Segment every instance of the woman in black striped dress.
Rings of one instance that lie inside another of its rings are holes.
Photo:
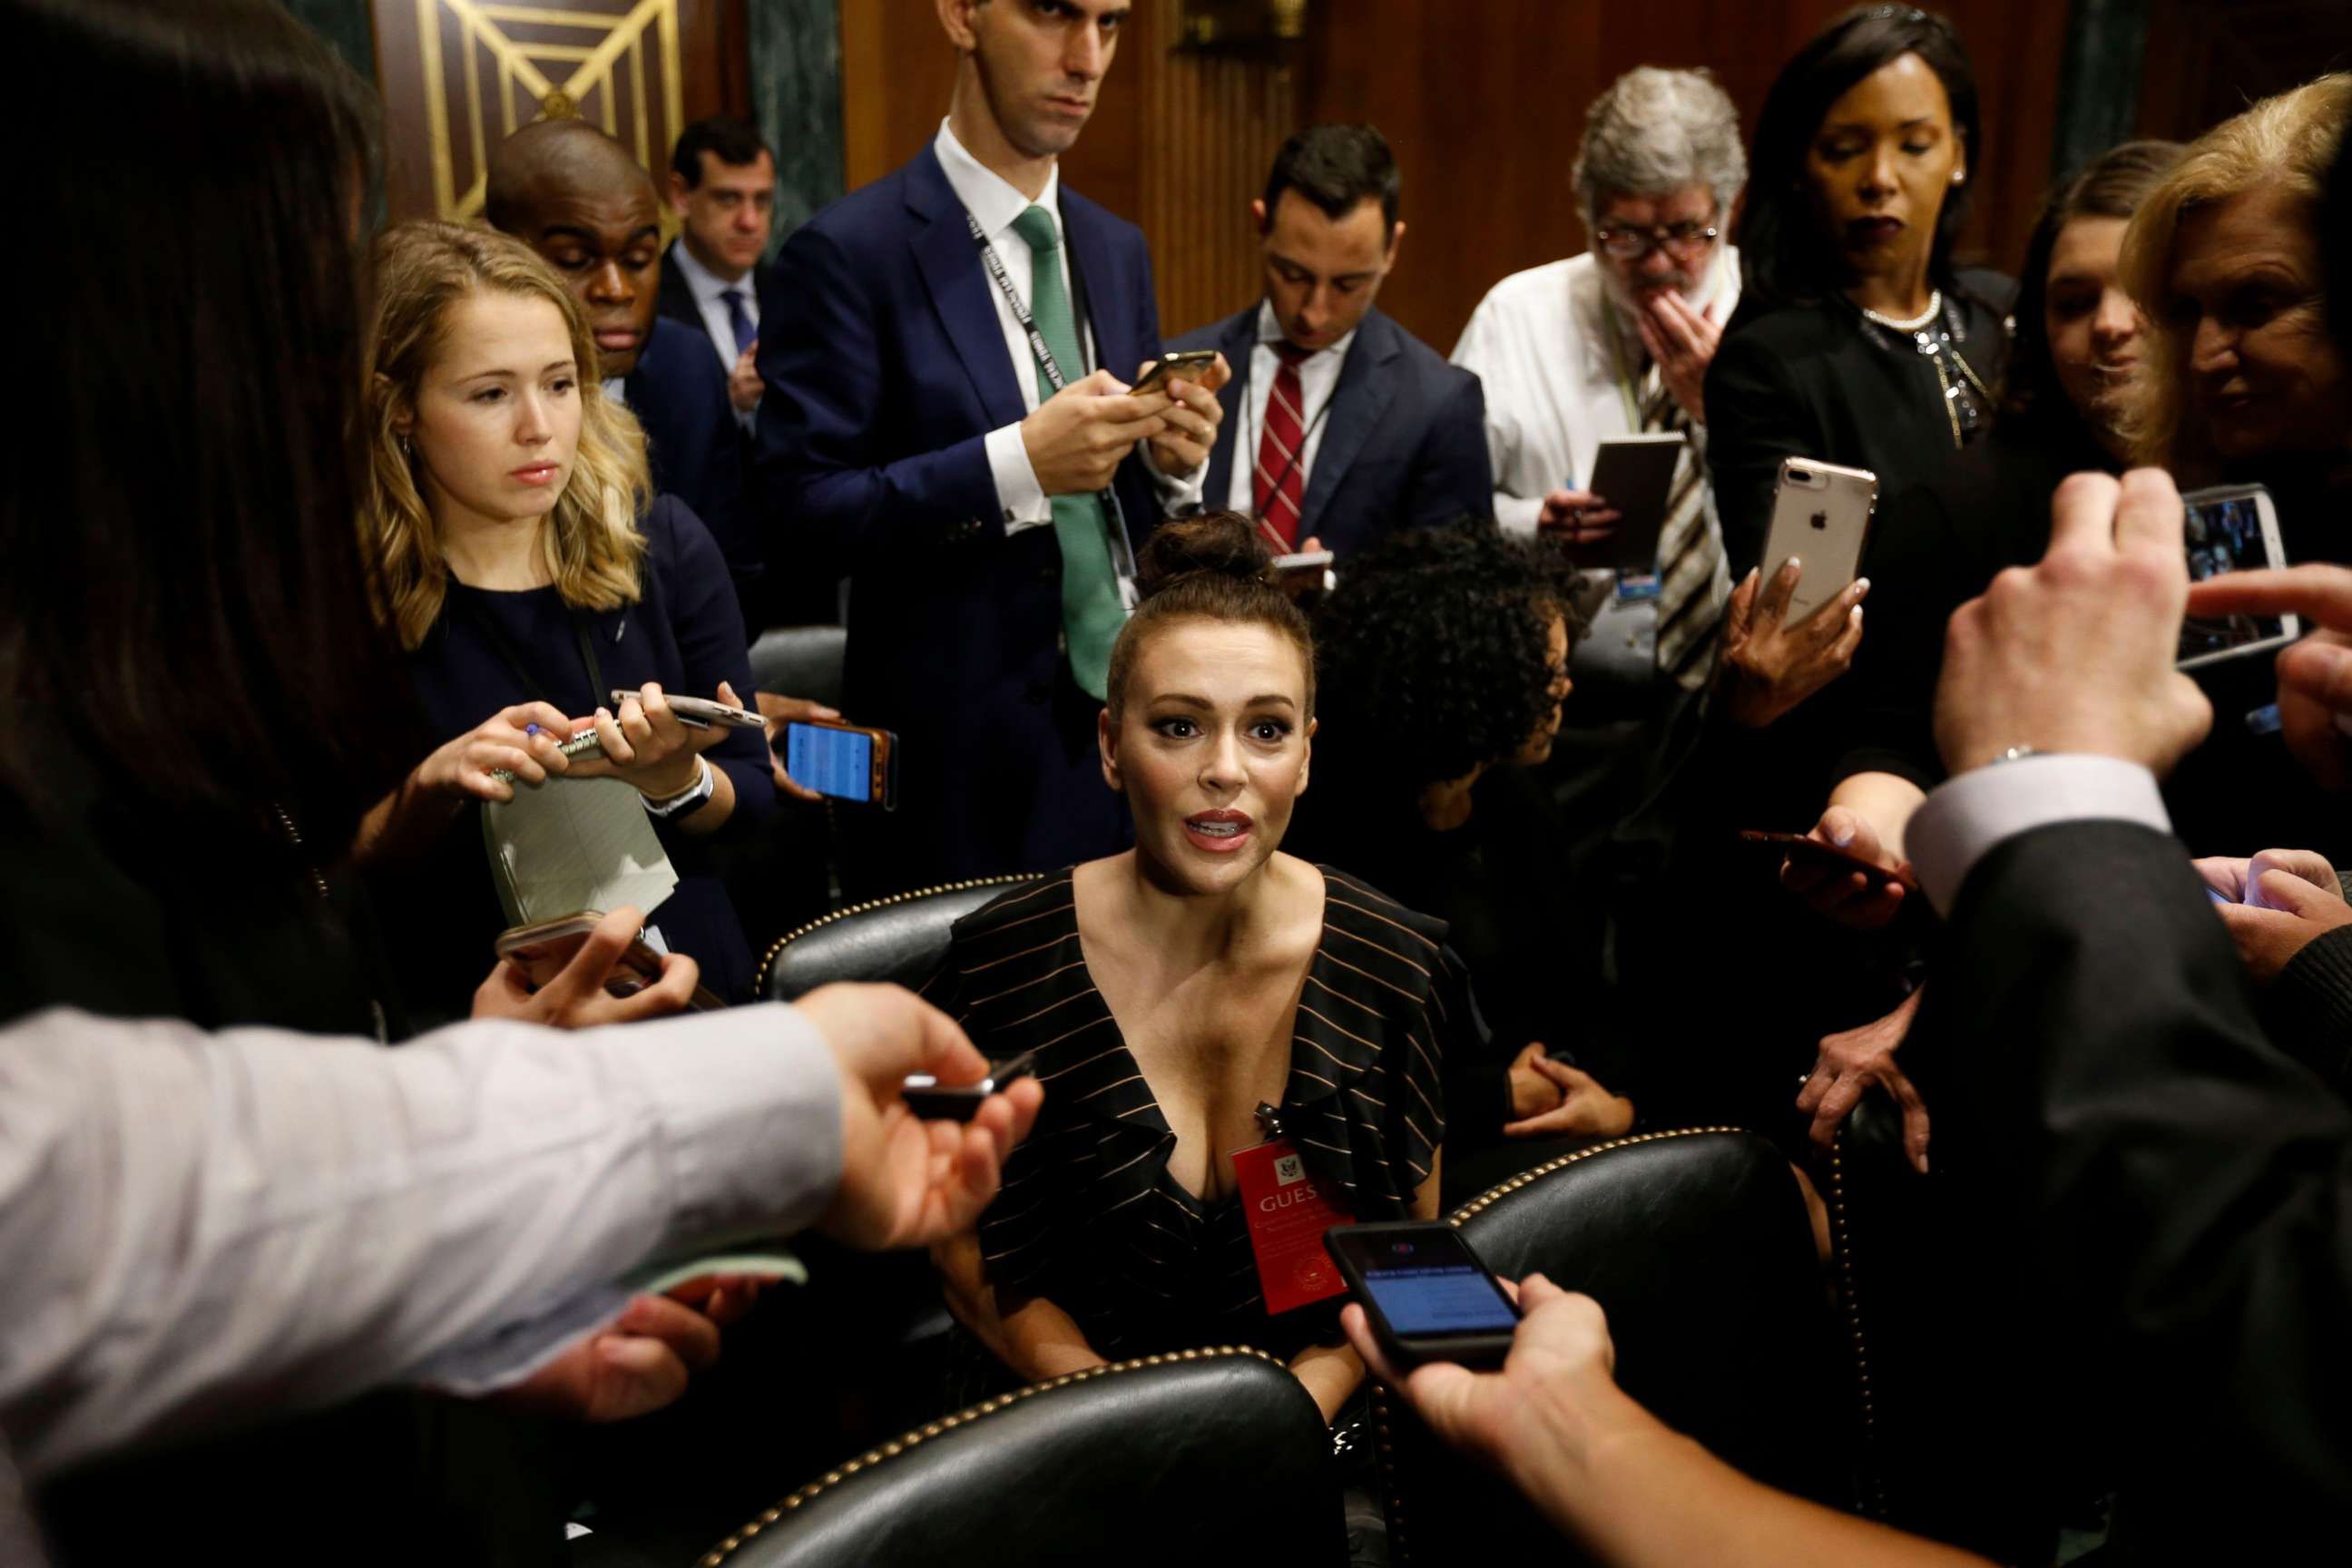
[[[1434,1216],[1444,1118],[1440,1068],[1450,1044],[1479,1026],[1442,922],[1409,911],[1345,875],[1277,852],[1295,802],[1308,784],[1314,659],[1306,622],[1278,588],[1246,522],[1226,515],[1162,526],[1143,552],[1144,601],[1115,646],[1100,733],[1105,777],[1133,810],[1137,847],[1017,888],[960,923],[950,959],[926,990],[993,1059],[1032,1050],[1048,1098],[1036,1131],[1007,1163],[1003,1193],[972,1234],[939,1252],[951,1307],[1016,1375],[1035,1380],[1139,1354],[1238,1340],[1283,1356],[1330,1420],[1354,1394],[1363,1371],[1336,1325],[1340,1294],[1270,1313],[1233,1157],[1279,1131],[1317,1186],[1359,1221]]]

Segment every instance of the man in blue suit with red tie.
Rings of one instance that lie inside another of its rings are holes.
[[[777,260],[776,310],[761,327],[758,458],[776,557],[789,557],[795,537],[850,562],[846,718],[898,734],[898,807],[893,821],[861,816],[852,873],[866,889],[885,892],[954,878],[1053,868],[1119,850],[1131,836],[1122,802],[1103,784],[1095,740],[1109,647],[1127,614],[1134,548],[1163,515],[1197,505],[1225,369],[1137,395],[1127,384],[1161,348],[1149,256],[1141,232],[1060,185],[1057,163],[1087,120],[1129,9],[1128,0],[937,0],[941,23],[961,58],[950,110],[933,143],[908,164],[825,209],[793,234]]]

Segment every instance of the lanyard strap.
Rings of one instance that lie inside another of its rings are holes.
[[[1066,375],[1002,260],[975,217],[966,210],[967,226],[988,270],[1025,335],[1039,369],[1057,395],[1068,385]],[[1123,608],[1131,613],[1139,602],[1136,562],[1122,508],[1113,486],[1100,491],[1106,538]]]
[[[1622,342],[1622,327],[1614,305],[1603,300],[1604,319],[1608,326],[1615,383],[1632,431],[1640,432],[1645,428],[1642,409],[1643,400],[1637,392]]]
[[[992,278],[1011,307],[1015,319],[1026,335],[1037,365],[1057,394],[1068,384],[1052,350],[1035,322],[1032,311],[1019,293],[1003,262],[974,216],[966,211],[968,227]]]

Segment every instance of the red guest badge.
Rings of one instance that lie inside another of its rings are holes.
[[[1328,1226],[1352,1223],[1352,1216],[1324,1190],[1325,1184],[1310,1173],[1291,1140],[1279,1137],[1234,1153],[1233,1159],[1267,1312],[1276,1315],[1344,1292],[1347,1285],[1323,1247],[1322,1235]]]

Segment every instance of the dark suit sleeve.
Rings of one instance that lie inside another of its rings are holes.
[[[1735,584],[1758,563],[1766,542],[1780,465],[1784,458],[1817,457],[1824,443],[1779,358],[1753,330],[1726,335],[1710,367],[1705,387],[1710,478],[1720,520],[1728,568]]]
[[[648,516],[646,531],[662,574],[672,633],[684,661],[685,694],[714,698],[722,680],[749,704],[755,691],[741,616],[723,557],[710,533],[690,510],[674,497],[660,500]],[[734,729],[703,755],[712,766],[727,772],[737,801],[724,831],[755,830],[776,814],[777,799],[766,742],[761,731]]]
[[[884,342],[874,303],[860,282],[856,262],[829,233],[806,225],[793,235],[777,260],[778,294],[792,306],[765,325],[756,359],[765,387],[758,416],[757,461],[761,487],[774,511],[770,524],[796,552],[813,549],[846,563],[853,546],[877,551],[898,545],[934,543],[969,519],[1002,535],[1002,516],[982,434],[940,449],[885,463],[877,458],[886,421],[905,416],[885,403]]]
[[[1483,384],[1475,374],[1464,372],[1448,379],[1459,379],[1433,416],[1402,516],[1407,526],[1435,526],[1450,523],[1463,515],[1492,516],[1494,506],[1492,466],[1486,437]]]
[[[694,510],[732,573],[749,583],[759,575],[764,555],[745,500],[744,454],[725,372],[719,366],[698,321],[692,330],[691,353],[686,356],[693,366],[698,418],[706,434],[705,479]]]
[[[1925,1044],[1961,1074],[1994,1165],[2004,1219],[2031,1248],[2030,1290],[2055,1350],[2095,1381],[2127,1452],[2142,1530],[2219,1528],[2223,1516],[2285,1542],[2352,1510],[2352,1120],[2343,1100],[2269,1043],[2255,1020],[2241,964],[2178,842],[2139,826],[2078,821],[2023,833],[1990,851],[1961,890],[1919,1023]]]

